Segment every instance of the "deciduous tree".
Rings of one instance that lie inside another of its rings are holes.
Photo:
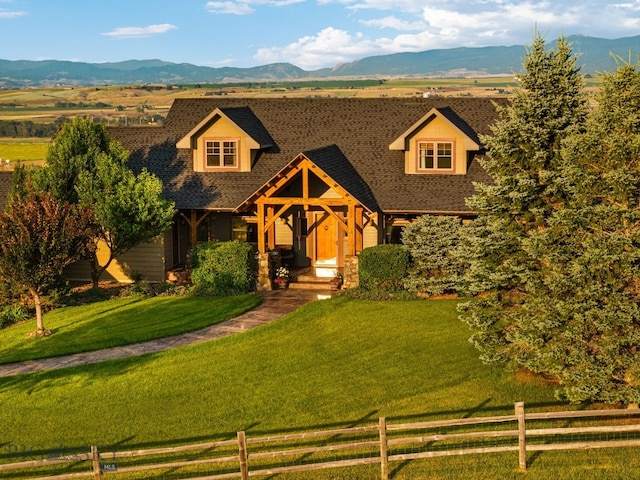
[[[87,226],[86,211],[82,210],[76,205],[57,199],[48,193],[37,194],[29,191],[26,196],[13,198],[8,210],[0,215],[0,231],[2,231],[2,242],[0,242],[0,275],[29,290],[35,306],[37,326],[36,334],[40,336],[50,334],[43,325],[41,299],[50,287],[59,285],[64,267],[78,259],[82,253],[87,237]]]
[[[138,244],[152,239],[169,228],[172,222],[174,213],[174,205],[162,197],[162,184],[159,178],[144,170],[137,176],[125,165],[105,154],[100,154],[95,159],[93,169],[80,172],[76,186],[80,205],[93,211],[93,229],[94,237],[87,251],[94,288],[98,286],[99,278],[115,258]],[[97,255],[100,242],[108,248],[108,254],[101,264]]]
[[[102,274],[115,258],[141,242],[147,241],[165,231],[170,226],[175,210],[173,204],[162,197],[162,183],[157,177],[145,170],[137,175],[127,166],[128,153],[121,144],[111,139],[103,125],[79,117],[64,125],[56,136],[47,156],[47,166],[33,178],[41,191],[49,191],[55,197],[92,210],[91,224],[94,234],[85,252],[91,268],[92,283],[96,288]],[[97,255],[99,241],[109,250],[106,258],[101,265]]]

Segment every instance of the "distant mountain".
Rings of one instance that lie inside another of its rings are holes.
[[[514,46],[441,49],[412,53],[401,53],[368,57],[349,63],[314,71],[306,71],[288,63],[279,63],[249,68],[224,67],[220,68],[204,67],[185,63],[179,64],[156,60],[135,60],[107,63],[88,63],[50,60],[38,61],[18,61],[0,60],[0,88],[18,88],[27,86],[145,84],[175,84],[255,82],[356,77],[395,77],[408,76],[435,77],[510,74],[521,70],[522,61],[526,51],[524,45]],[[616,64],[610,53],[627,59],[631,53],[640,53],[640,36],[622,38],[613,40],[582,36],[569,36],[573,51],[580,56],[578,62],[585,74],[615,70]]]

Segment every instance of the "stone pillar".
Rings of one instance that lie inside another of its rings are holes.
[[[267,251],[267,253],[258,253],[258,282],[257,289],[260,291],[268,291],[272,290],[271,271],[271,264],[270,255]]]
[[[347,289],[350,288],[356,288],[359,284],[359,258],[356,254],[352,256],[345,256],[344,262],[343,277],[343,288]]]

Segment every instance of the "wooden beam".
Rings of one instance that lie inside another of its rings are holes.
[[[309,197],[309,168],[307,164],[305,164],[302,171],[303,192],[302,195],[303,199],[307,200]]]
[[[331,209],[324,205],[321,205],[324,210],[337,220],[339,224],[345,231],[349,232],[349,230],[348,223],[345,222],[343,218],[338,215]]]
[[[265,224],[265,229],[269,229],[282,215],[282,214],[292,206],[292,202],[289,202],[284,205],[276,212],[272,218],[268,219],[268,220]]]
[[[358,205],[354,207],[355,217],[354,219],[355,223],[355,250],[354,255],[363,250],[364,228],[364,210],[362,206]]]
[[[258,249],[259,253],[266,253],[265,242],[265,207],[263,203],[257,203],[257,221]]]
[[[349,205],[347,218],[348,224],[348,255],[354,256],[356,252],[356,220],[355,216],[356,214],[356,210],[354,205]]]
[[[274,206],[267,206],[267,221],[265,224],[265,228],[267,235],[267,246],[269,250],[275,249],[275,227],[273,223],[272,218],[274,218]],[[268,228],[266,226],[267,224],[270,225]]]

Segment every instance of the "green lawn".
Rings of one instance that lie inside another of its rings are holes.
[[[315,302],[282,319],[247,332],[213,341],[140,357],[63,370],[0,379],[1,422],[0,457],[23,446],[40,452],[85,450],[91,443],[122,450],[231,438],[241,429],[251,436],[294,430],[311,430],[329,427],[375,424],[379,416],[386,416],[389,423],[442,418],[510,414],[516,401],[525,401],[528,409],[556,407],[552,389],[535,382],[519,381],[501,368],[482,365],[468,340],[469,330],[457,317],[454,301],[371,302],[339,297]],[[392,464],[394,479],[491,479],[514,478],[540,479],[631,478],[640,466],[640,456],[608,451],[536,455],[530,457],[531,467],[526,475],[517,472],[517,454],[493,454]],[[270,478],[367,479],[378,477],[380,468],[372,466]],[[181,478],[176,473],[161,478]]]
[[[244,295],[233,297],[162,296],[150,298],[141,296],[115,298],[86,305],[61,308],[45,314],[43,319],[45,327],[53,332],[53,336],[36,339],[27,339],[27,334],[35,329],[35,319],[0,331],[0,364],[56,356],[117,346],[168,336],[195,330],[229,319],[257,306],[260,302],[259,295]]]

